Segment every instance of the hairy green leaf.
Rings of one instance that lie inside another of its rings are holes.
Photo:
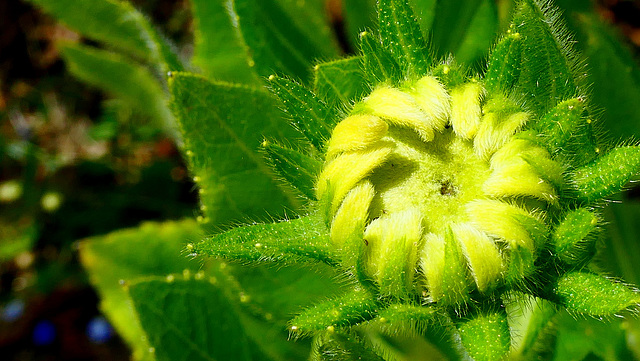
[[[582,99],[578,98],[574,98],[562,102],[558,104],[536,122],[535,126],[540,133],[544,135],[544,142],[550,152],[555,155],[568,158],[577,157],[574,161],[578,160],[578,164],[593,160],[596,155],[595,149],[596,147],[591,127],[591,121],[586,117],[585,107]]]
[[[291,138],[295,133],[281,117],[275,105],[277,101],[265,90],[209,81],[202,77],[187,73],[174,73],[169,82],[170,90],[173,96],[173,106],[185,139],[185,147],[189,164],[200,188],[201,201],[205,208],[205,214],[213,224],[224,225],[252,217],[263,218],[276,216],[283,213],[283,207],[297,207],[299,201],[291,195],[284,192],[273,178],[270,170],[258,150],[264,137],[275,140]]]
[[[403,0],[380,0],[378,3],[378,16],[380,33],[382,44],[394,57],[406,74],[416,76],[421,76],[425,75],[432,60],[426,42],[410,5]]]
[[[375,354],[369,344],[355,334],[330,331],[319,334],[315,339],[310,359],[312,361],[384,361],[385,359]]]
[[[336,61],[316,65],[314,69],[315,73],[315,78],[314,83],[315,93],[325,101],[328,107],[340,107],[346,104],[350,104],[358,100],[366,94],[369,89],[365,83],[365,78],[361,68],[362,57],[353,57]]]
[[[638,305],[640,298],[638,294],[626,286],[617,282],[596,274],[584,272],[570,272],[560,277],[553,287],[551,296],[553,300],[562,305],[570,310],[593,316],[609,316],[614,315],[630,307]]]
[[[510,316],[509,323],[511,329],[513,354],[517,355],[514,359],[522,358],[523,359],[547,359],[552,352],[557,329],[557,325],[554,321],[558,312],[557,307],[552,303],[546,300],[538,298],[531,298],[523,300],[529,306],[524,308],[516,303],[506,304],[507,312]],[[513,307],[516,309],[509,309]]]
[[[259,224],[241,227],[207,238],[192,248],[195,253],[254,261],[281,261],[293,258],[308,258],[332,264],[337,263],[335,252],[332,248],[328,233],[321,219],[316,215],[311,215],[293,220],[276,223]]]
[[[539,115],[544,113],[561,101],[581,95],[582,75],[578,76],[579,70],[581,66],[574,51],[571,47],[571,38],[559,19],[558,10],[552,7],[549,3],[537,0],[525,0],[520,3],[510,31],[519,33],[523,37],[522,52],[526,55],[521,58],[521,70],[517,88],[522,95],[526,98],[531,111]]]
[[[80,259],[89,276],[90,281],[97,290],[101,298],[100,307],[118,332],[133,350],[135,360],[154,360],[153,355],[148,352],[149,346],[134,310],[130,306],[130,300],[124,287],[133,279],[143,276],[162,275],[181,272],[186,269],[196,270],[200,267],[199,263],[191,261],[181,252],[187,243],[200,238],[200,228],[194,220],[185,220],[180,222],[146,223],[137,228],[123,230],[85,240],[80,243]]]
[[[345,287],[338,281],[339,273],[335,268],[322,264],[256,264],[249,266],[215,262],[207,268],[207,274],[214,278],[217,285],[231,303],[239,306],[240,321],[245,327],[246,332],[264,352],[274,359],[283,361],[303,359],[308,355],[310,347],[308,340],[297,340],[291,343],[287,325],[289,320],[310,304],[344,291]]]
[[[322,168],[322,161],[304,154],[298,151],[281,146],[272,142],[264,141],[263,147],[267,159],[276,173],[289,185],[300,191],[305,197],[311,200],[315,200],[315,183],[318,175]]]
[[[251,50],[251,58],[250,62],[254,62],[257,71],[260,76],[269,76],[275,72],[289,75],[304,81],[308,81],[312,64],[318,58],[337,56],[335,42],[331,41],[326,29],[308,28],[318,23],[311,16],[318,16],[312,12],[298,13],[293,16],[285,10],[285,6],[297,6],[287,1],[265,0],[236,0],[233,4],[237,16],[235,20],[244,40]]]
[[[631,179],[635,175],[640,171],[640,147],[634,146],[616,148],[592,162],[576,170],[572,177],[575,195],[582,201],[590,203],[612,195],[620,191]]]
[[[502,311],[498,311],[480,312],[460,323],[458,327],[462,343],[473,360],[480,361],[488,361],[499,360],[503,358],[509,350],[510,342],[510,332],[506,312]]]
[[[360,48],[363,54],[365,75],[371,84],[386,82],[390,82],[393,84],[397,84],[404,79],[404,75],[398,64],[395,60],[380,44],[379,39],[369,32],[364,31],[360,35]]]
[[[337,122],[336,117],[324,103],[312,92],[308,89],[292,80],[275,76],[269,76],[269,85],[276,96],[280,99],[284,111],[290,119],[292,125],[302,133],[313,146],[318,150],[323,150],[324,144],[330,137],[332,128]]]
[[[241,32],[238,31],[237,14],[229,8],[229,4],[221,0],[210,1],[206,0],[192,0],[191,4],[195,27],[194,36],[195,45],[193,63],[201,69],[208,76],[214,79],[249,84],[259,84],[260,80],[255,68],[255,63],[249,56],[250,52]]]
[[[574,265],[584,264],[585,262],[590,260],[595,252],[595,237],[591,237],[597,228],[598,222],[597,216],[585,208],[581,208],[572,211],[567,214],[562,222],[556,227],[552,237],[552,241],[555,248],[553,253],[567,264]]]
[[[326,301],[307,309],[291,321],[290,330],[296,333],[304,334],[316,331],[332,330],[338,327],[348,326],[363,322],[375,317],[378,307],[378,303],[374,297],[365,290],[359,289],[350,292],[331,300]]]
[[[485,86],[489,92],[493,92],[500,91],[508,93],[517,81],[520,73],[521,52],[522,38],[520,34],[509,34],[500,40],[491,54],[488,61],[488,68],[485,74]]]
[[[244,325],[238,321],[240,317],[239,310],[230,302],[216,285],[217,281],[205,277],[189,279],[171,275],[164,278],[153,278],[136,282],[129,286],[129,293],[156,357],[159,361],[202,360],[206,361],[221,360],[272,360],[265,354],[260,352],[256,344],[246,333]]]

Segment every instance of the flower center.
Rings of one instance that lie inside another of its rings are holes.
[[[372,202],[370,214],[373,219],[387,214],[399,212],[412,208],[418,209],[423,215],[423,225],[426,231],[442,233],[452,222],[458,222],[467,220],[464,204],[483,195],[482,185],[490,173],[490,168],[487,161],[478,157],[474,152],[472,142],[456,136],[450,127],[436,135],[432,141],[424,142],[411,130],[393,127],[389,131],[387,139],[395,144],[394,150],[385,163],[373,172],[369,178],[377,192]]]

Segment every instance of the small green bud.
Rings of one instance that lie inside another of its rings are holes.
[[[476,361],[493,361],[502,359],[509,350],[511,340],[507,316],[504,310],[477,314],[474,317],[462,322],[458,326],[461,340],[472,359]]]
[[[605,155],[586,165],[576,170],[573,175],[574,192],[580,200],[587,203],[591,203],[598,200],[612,195],[618,192],[628,183],[632,176],[640,170],[640,147],[634,146],[622,147],[614,149]]]
[[[579,272],[570,272],[560,277],[556,283],[552,290],[554,299],[559,303],[571,310],[590,315],[597,316],[607,316],[614,315],[630,307],[638,305],[640,301],[640,296],[631,289],[622,284],[593,273]]]
[[[566,215],[564,220],[556,227],[552,239],[554,247],[554,252],[557,257],[567,264],[574,266],[582,265],[591,260],[595,252],[595,238],[593,234],[597,230],[598,220],[595,214],[583,208],[581,208],[570,212]]]

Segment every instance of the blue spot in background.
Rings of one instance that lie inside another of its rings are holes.
[[[14,299],[6,304],[2,311],[2,315],[1,316],[2,320],[8,322],[12,322],[18,320],[23,315],[25,307],[24,301],[20,299]]]
[[[111,338],[113,334],[113,328],[103,316],[97,316],[90,320],[87,326],[86,333],[88,337],[93,343],[97,343],[99,344],[107,342]]]
[[[40,346],[44,346],[51,345],[55,341],[56,335],[56,330],[54,325],[51,321],[45,320],[37,323],[33,331],[33,341],[35,345]]]

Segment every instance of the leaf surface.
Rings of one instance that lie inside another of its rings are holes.
[[[269,76],[269,85],[272,91],[281,102],[283,110],[290,119],[291,124],[304,135],[311,144],[318,150],[322,150],[326,141],[330,138],[331,131],[336,122],[335,116],[319,98],[311,91],[302,85],[289,79],[275,76]]]
[[[122,286],[131,280],[142,276],[159,275],[163,276],[172,273],[181,272],[185,269],[198,269],[200,264],[191,261],[184,256],[182,251],[186,243],[200,238],[200,229],[195,221],[191,219],[177,222],[155,223],[146,223],[137,228],[123,230],[85,240],[80,243],[80,259],[89,276],[91,283],[97,290],[101,298],[100,307],[119,334],[131,346],[136,360],[154,360],[153,355],[148,353],[149,346],[143,337],[144,332],[134,311],[130,306],[131,300]]]
[[[329,108],[336,107],[342,108],[346,105],[351,104],[363,97],[368,90],[362,70],[362,57],[354,57],[336,61],[318,64],[314,69],[315,73],[314,87],[316,92],[327,104]]]
[[[254,342],[248,337],[242,324],[238,322],[240,316],[237,309],[230,303],[218,287],[210,279],[181,279],[173,280],[172,275],[167,278],[154,278],[137,282],[128,287],[133,304],[139,315],[142,326],[147,332],[150,343],[158,361],[175,361],[254,360],[271,360],[260,352]]]
[[[304,82],[308,81],[312,64],[316,59],[337,56],[337,43],[333,40],[326,24],[320,25],[318,21],[318,12],[311,11],[303,2],[267,0],[235,0],[233,9],[237,15],[238,28],[251,52],[251,59],[255,64],[256,70],[260,76],[266,77],[274,73],[281,73],[292,76]],[[305,3],[318,3],[312,0]]]
[[[183,133],[188,161],[200,190],[202,203],[205,208],[205,214],[212,224],[225,225],[235,221],[245,221],[249,218],[275,217],[283,214],[283,207],[296,208],[299,200],[283,191],[277,184],[259,152],[259,147],[264,138],[282,140],[294,137],[295,132],[281,117],[276,107],[276,101],[266,90],[209,81],[202,77],[187,73],[175,73],[169,83],[173,99],[173,106]]]
[[[194,35],[194,54],[193,63],[201,69],[205,74],[213,79],[248,84],[258,84],[260,80],[249,54],[249,49],[238,27],[237,14],[229,9],[229,4],[221,0],[191,0],[195,28]]]
[[[235,228],[229,231],[209,237],[193,247],[196,253],[251,261],[285,261],[291,259],[307,258],[333,264],[337,263],[335,251],[333,251],[328,232],[321,218],[316,215],[310,215],[301,218],[274,223],[258,224]]]
[[[583,79],[578,72],[581,66],[577,59],[577,55],[570,44],[571,39],[563,24],[559,20],[558,10],[545,3],[534,0],[526,0],[521,2],[514,19],[511,31],[517,32],[523,37],[522,46],[521,70],[516,89],[527,99],[527,105],[533,113],[540,115],[561,101],[580,95]]]
[[[274,267],[252,266],[238,267],[232,264],[212,260],[201,272],[141,279],[130,286],[130,292],[144,328],[159,360],[277,360],[282,361],[304,359],[311,349],[305,340],[291,341],[285,323],[305,305],[320,297],[327,297],[340,289],[334,280],[335,274],[328,267],[312,268],[297,266]]]
[[[432,59],[421,29],[410,5],[403,0],[380,0],[378,3],[378,16],[381,40],[383,45],[394,57],[400,66],[408,75],[421,76],[426,74]]]
[[[444,56],[448,53],[454,53],[460,47],[471,24],[482,4],[482,0],[461,0],[459,1],[436,1],[435,11],[435,15],[431,29],[432,43],[436,51],[439,56]]]

